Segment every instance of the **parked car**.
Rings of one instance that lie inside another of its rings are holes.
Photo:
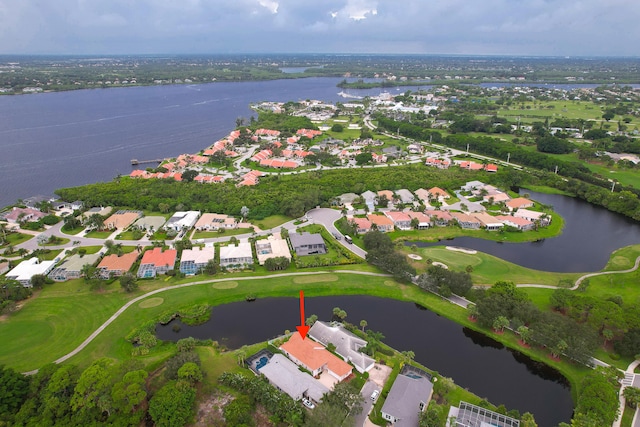
[[[341,235],[336,233],[333,234],[333,235],[336,240],[341,240]]]
[[[372,394],[371,395],[371,399],[374,403],[376,401],[380,393],[379,390],[374,390]]]
[[[306,407],[310,409],[314,409],[315,407],[315,406],[309,399],[303,398],[302,397],[302,402]]]

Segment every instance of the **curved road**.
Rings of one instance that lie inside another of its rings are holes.
[[[264,276],[236,277],[220,279],[214,279],[169,286],[154,290],[130,300],[126,303],[72,351],[52,362],[58,364],[69,359],[77,354],[93,341],[97,336],[120,316],[125,311],[132,305],[150,296],[155,295],[170,290],[194,286],[204,284],[229,281],[243,281],[254,280],[258,278],[272,278],[309,275],[322,274],[333,274],[337,273],[362,275],[380,277],[392,277],[391,275],[378,273],[346,270],[336,270],[332,271],[325,271],[285,273]],[[37,368],[36,370],[24,372],[25,375],[32,375],[38,372]]]

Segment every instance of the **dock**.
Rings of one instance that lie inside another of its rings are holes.
[[[160,163],[165,160],[163,159],[157,159],[145,160],[131,159],[131,165],[147,164],[152,163]]]

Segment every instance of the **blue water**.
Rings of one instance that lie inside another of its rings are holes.
[[[261,357],[256,365],[256,369],[258,370],[265,366],[268,363],[269,359],[268,357],[264,356],[262,357]]]

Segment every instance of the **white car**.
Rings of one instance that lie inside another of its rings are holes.
[[[380,393],[379,390],[374,390],[372,394],[371,395],[371,399],[374,403],[376,401]]]
[[[306,407],[310,409],[314,409],[315,407],[315,406],[309,399],[303,398],[302,397],[302,402]]]

